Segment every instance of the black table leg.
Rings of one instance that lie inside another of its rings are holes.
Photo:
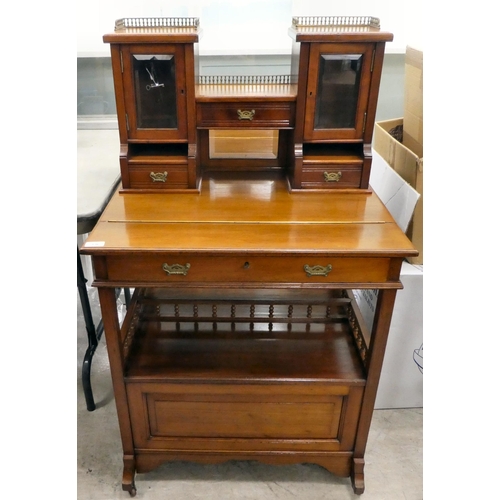
[[[125,302],[127,311],[130,303],[131,294],[130,296],[130,289],[128,288],[124,288],[124,292]]]
[[[96,329],[94,324],[86,284],[87,280],[84,275],[81,257],[77,246],[77,284],[83,313],[88,339],[88,346],[83,360],[82,369],[82,383],[88,411],[94,411],[96,407],[93,396],[91,384],[91,369],[92,359],[102,335],[104,329],[102,319],[101,319]],[[130,289],[124,287],[124,294],[126,307],[128,308],[130,301]],[[117,300],[120,294],[120,288],[115,291]]]
[[[77,283],[88,339],[88,347],[85,354],[82,369],[82,381],[84,393],[88,411],[95,411],[95,404],[92,391],[90,378],[91,364],[93,355],[98,344],[97,332],[94,324],[88,295],[86,285],[87,280],[84,275],[79,250],[77,247]]]

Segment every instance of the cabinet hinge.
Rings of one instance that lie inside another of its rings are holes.
[[[376,52],[375,49],[372,53],[372,57],[371,66],[370,72],[373,72],[374,67],[375,63],[375,56]]]
[[[127,112],[125,115],[126,123],[126,128],[128,132],[129,130],[129,120]]]
[[[123,55],[121,49],[120,52],[120,57],[121,71],[123,75]]]
[[[366,124],[367,117],[367,113],[365,111],[363,119],[363,130],[362,128],[363,133],[365,132]]]

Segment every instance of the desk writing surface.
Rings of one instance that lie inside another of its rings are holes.
[[[142,194],[134,193],[134,196],[115,196],[100,219],[108,221],[144,222],[207,223],[272,223],[277,224],[374,223],[395,222],[389,212],[374,193],[335,193],[329,192],[289,193],[283,179],[278,175],[261,178],[236,178],[213,174],[203,180],[201,194],[178,194],[174,193],[156,194]]]
[[[99,254],[121,251],[190,251],[219,253],[249,251],[260,253],[323,253],[398,256],[414,255],[417,251],[397,226],[392,217],[375,194],[289,193],[283,180],[277,177],[264,180],[232,180],[208,176],[204,181],[201,194],[115,194],[83,248],[84,253]]]

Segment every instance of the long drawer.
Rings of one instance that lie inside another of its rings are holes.
[[[295,104],[291,102],[277,102],[269,103],[246,101],[240,102],[216,103],[197,103],[197,126],[200,128],[212,128],[216,127],[223,128],[243,127],[272,128],[291,128],[294,126],[295,108]]]
[[[258,255],[228,256],[215,256],[154,253],[149,255],[107,256],[107,280],[114,281],[161,283],[202,283],[213,282],[236,283],[360,283],[382,283],[390,280],[390,258],[371,258],[300,256],[262,256]]]

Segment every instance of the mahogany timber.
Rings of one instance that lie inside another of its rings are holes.
[[[348,184],[360,181],[356,188],[362,190],[369,190],[369,179],[372,159],[371,144],[383,62],[385,43],[393,40],[393,35],[378,28],[350,26],[293,26],[289,29],[289,34],[295,43],[292,48],[292,81],[297,83],[296,124],[293,135],[293,154],[288,173],[290,187],[293,192],[298,192],[305,188],[313,190],[329,188],[342,190],[346,187],[336,183],[325,183],[316,171],[304,167],[303,162],[307,159],[304,150],[307,143],[321,142],[326,143],[345,142],[358,142],[362,144],[362,153],[359,157],[363,163],[359,177],[354,177],[352,170],[348,171],[349,177]],[[314,129],[314,119],[320,57],[321,53],[332,54],[364,53],[364,58],[361,73],[359,97],[356,115],[356,121],[354,129]]]
[[[350,476],[355,494],[364,492],[364,455],[383,358],[403,259],[418,253],[370,187],[371,143],[385,45],[393,36],[374,27],[326,26],[293,26],[289,32],[293,40],[291,84],[198,84],[196,48],[200,32],[199,27],[123,28],[103,37],[111,50],[121,148],[122,190],[114,196],[80,252],[92,256],[101,305],[123,449],[122,488],[135,496],[135,473],[149,471],[168,460],[192,460],[208,463],[248,459],[274,464],[314,462],[342,477]],[[178,128],[137,129],[130,53],[175,55]],[[361,67],[354,126],[324,129],[314,126],[320,57],[329,54],[358,54]],[[269,159],[209,158],[209,130],[279,130],[277,156]],[[378,289],[378,297],[372,330],[366,328],[351,289]],[[132,303],[120,328],[115,303],[116,286],[135,287]]]
[[[110,43],[121,146],[120,161],[124,191],[151,193],[160,190],[183,193],[198,193],[203,172],[209,170],[267,170],[280,169],[286,171],[291,192],[326,190],[344,191],[357,190],[368,191],[371,162],[371,143],[384,54],[385,43],[394,39],[392,34],[373,27],[317,25],[313,26],[293,25],[288,32],[293,39],[291,84],[197,84],[198,61],[195,48],[201,33],[198,26],[186,27],[122,28],[103,37],[104,43]],[[178,115],[178,129],[138,129],[134,101],[134,87],[130,58],[131,52],[148,54],[163,53],[176,54],[176,107]],[[319,100],[316,96],[320,53],[363,54],[355,127],[351,128],[323,129],[314,127],[315,108]],[[226,128],[279,129],[278,158],[250,160],[243,157],[233,160],[210,158],[208,144],[208,130]],[[134,142],[155,143],[184,143],[188,145],[184,161],[175,165],[164,163],[159,171],[151,170],[148,165],[134,166],[129,149]],[[362,144],[354,167],[350,162],[332,170],[332,165],[326,158],[315,167],[308,166],[309,159],[304,151],[306,145],[314,142],[333,143],[338,142]],[[160,184],[150,178],[158,172],[167,179]],[[237,114],[241,111],[246,112],[246,119]]]
[[[198,192],[201,179],[199,169],[197,147],[196,112],[194,85],[197,77],[195,67],[196,61],[194,45],[199,39],[201,31],[198,27],[156,27],[154,28],[123,28],[103,36],[103,41],[110,44],[120,143],[120,165],[123,189],[132,192],[155,192],[162,188],[176,192]],[[137,124],[134,85],[131,57],[131,53],[150,54],[174,53],[176,59],[175,86],[176,90],[177,128],[165,129],[138,129]],[[167,162],[154,172],[147,166],[138,167],[133,165],[133,155],[129,150],[134,143],[153,143],[186,144],[186,151],[182,162],[172,166]],[[150,176],[151,172],[168,173],[167,181],[160,184],[155,183]]]
[[[273,464],[315,462],[341,477],[350,476],[356,494],[364,492],[364,454],[396,292],[401,286],[399,274],[403,258],[418,253],[375,194],[358,193],[338,196],[313,192],[295,196],[289,193],[283,174],[262,175],[213,173],[205,177],[200,195],[162,194],[149,195],[116,193],[80,252],[92,255],[100,298],[123,449],[123,489],[135,495],[134,473],[149,471],[167,460],[193,460],[211,464],[231,459],[256,460]],[[350,288],[379,288],[373,329],[367,332],[352,295]],[[137,288],[122,329],[116,314],[114,288],[121,285]],[[330,272],[319,276],[308,276],[303,265],[333,266]],[[163,270],[164,263],[190,265],[185,274],[170,275]],[[321,318],[311,312],[319,305],[328,312]],[[298,306],[308,309],[297,318]],[[165,310],[167,303],[175,312]]]

